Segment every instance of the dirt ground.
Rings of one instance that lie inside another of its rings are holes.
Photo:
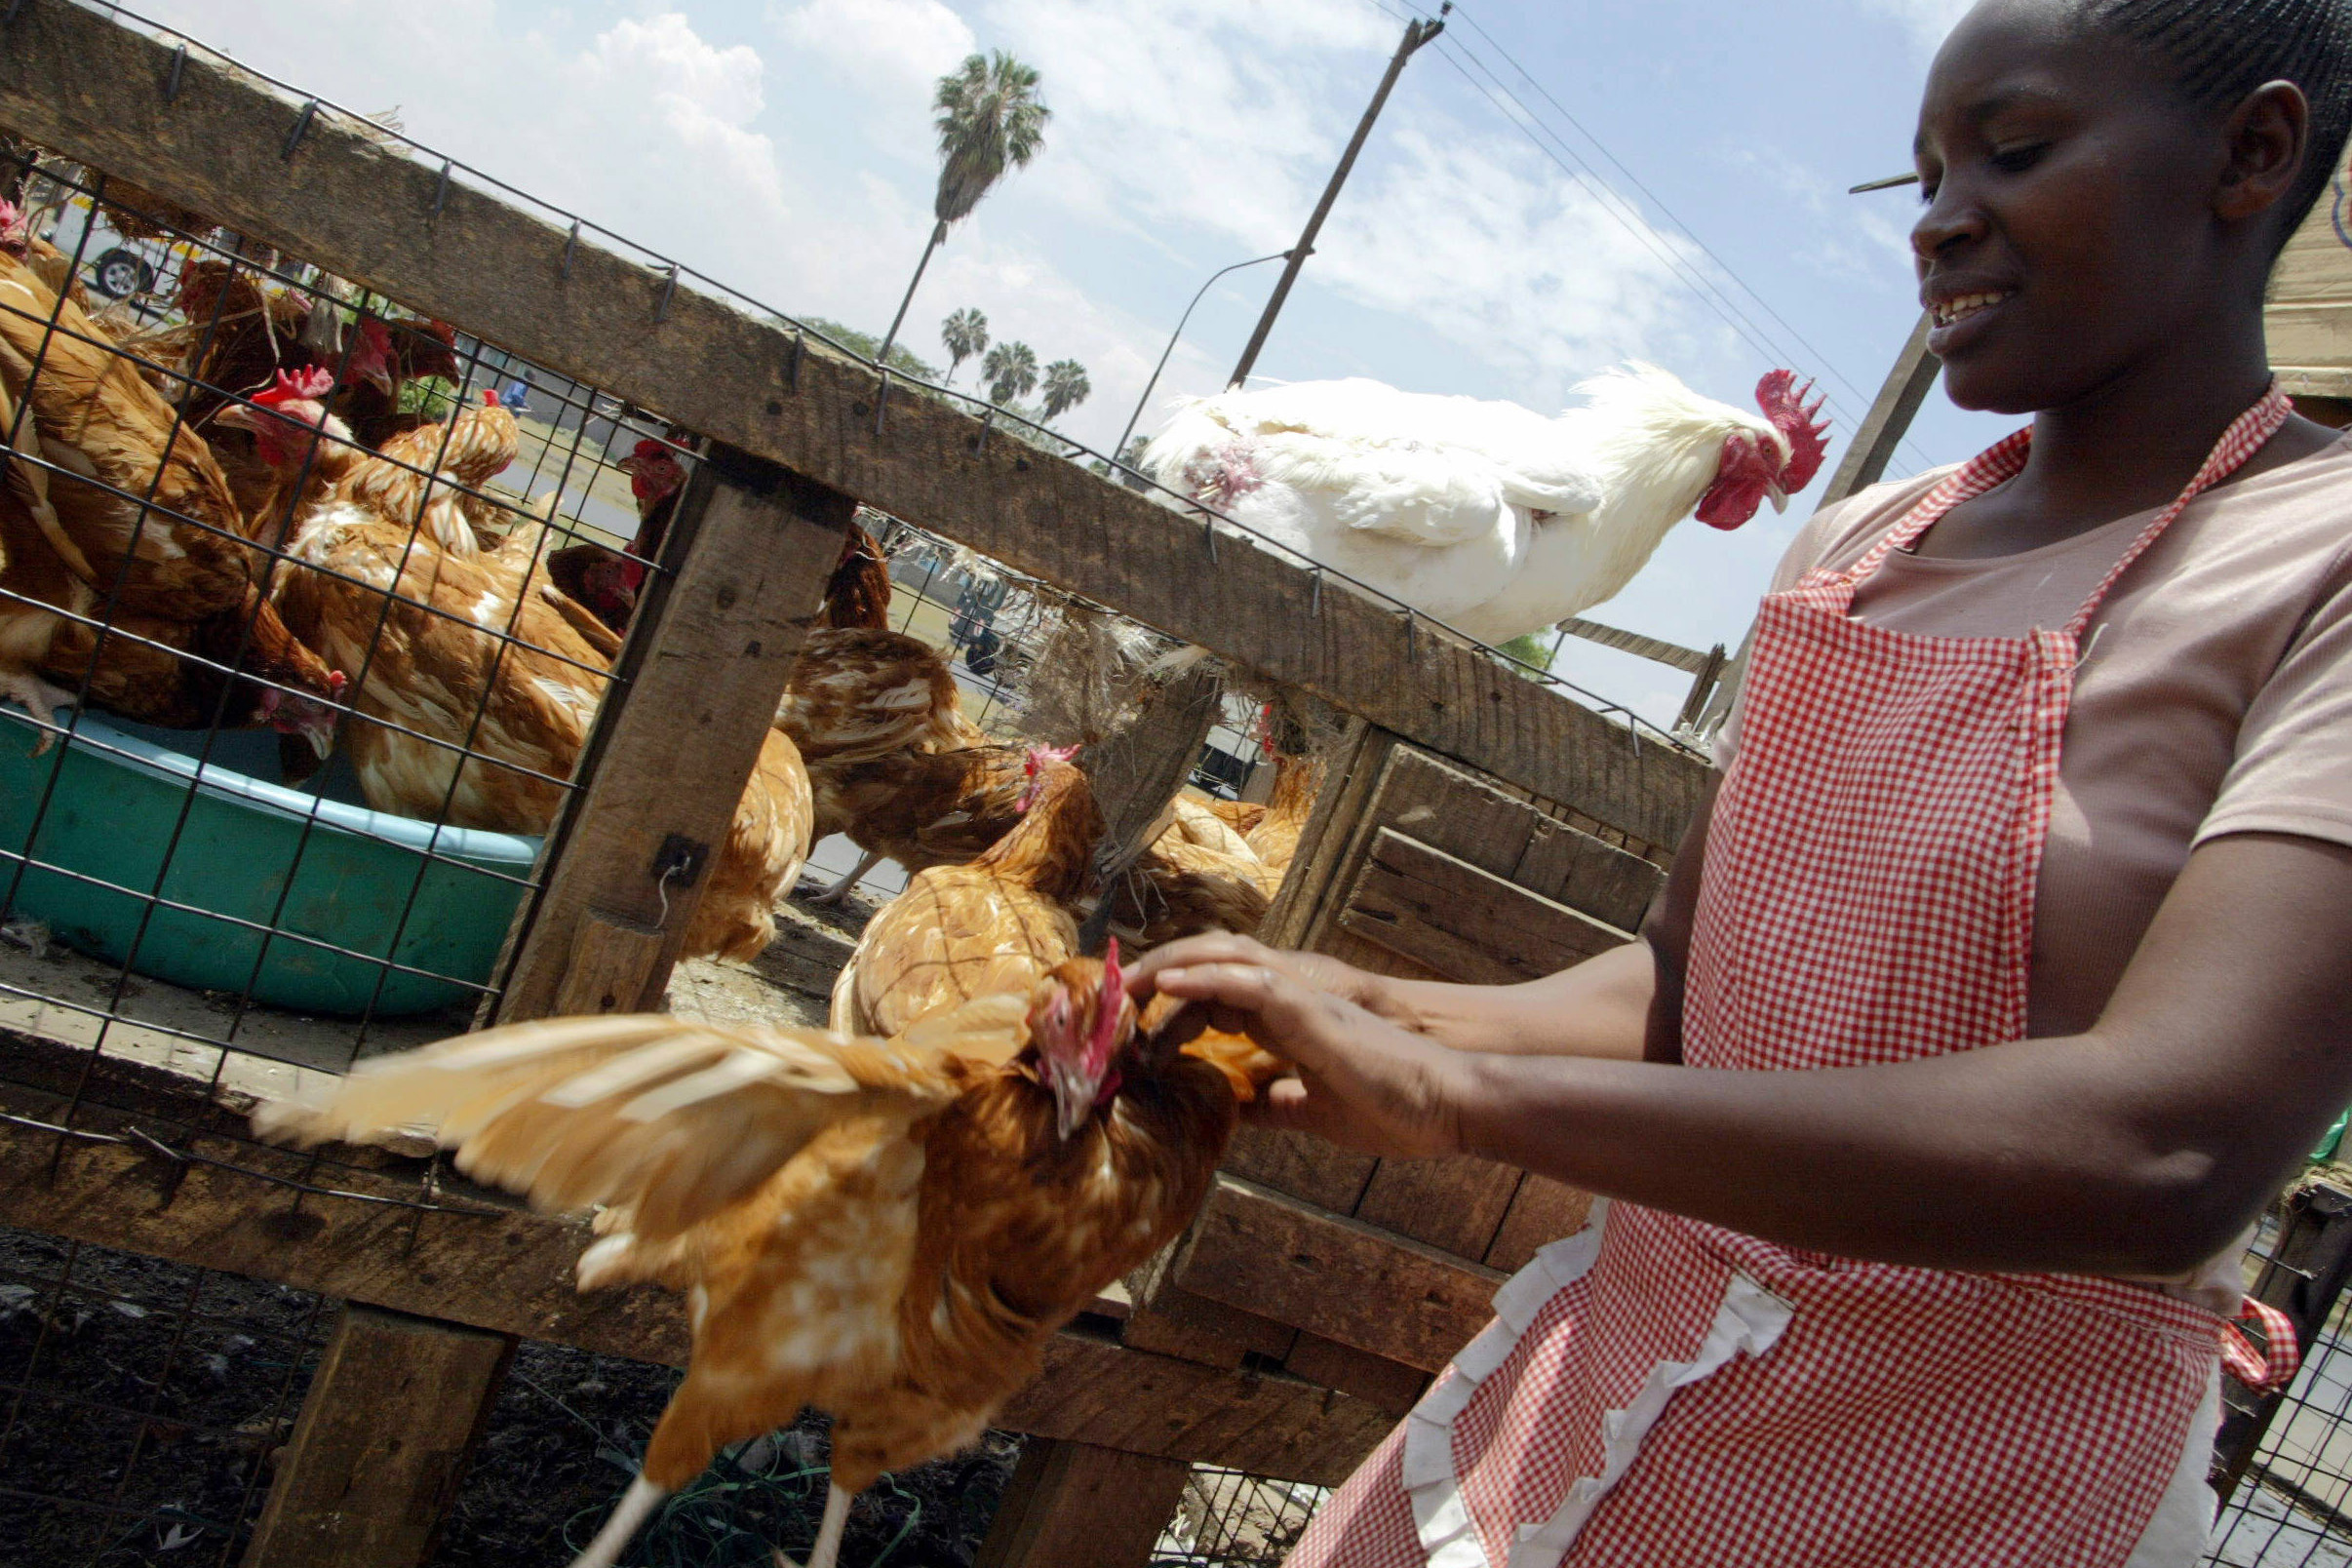
[[[334,1307],[300,1291],[0,1229],[0,1561],[52,1568],[176,1568],[237,1561],[265,1499],[274,1456],[290,1434]],[[587,1540],[623,1488],[679,1374],[673,1369],[528,1342],[519,1349],[433,1560],[434,1568],[558,1568]],[[798,1555],[811,1543],[825,1494],[825,1426],[816,1417],[723,1459],[667,1508],[625,1561],[667,1568],[768,1568],[776,1546]],[[1019,1455],[1019,1437],[992,1431],[977,1450],[887,1478],[857,1501],[843,1558],[864,1568],[969,1568]]]

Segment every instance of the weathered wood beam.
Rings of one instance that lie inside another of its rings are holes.
[[[657,1004],[772,725],[793,662],[820,611],[825,584],[842,552],[856,502],[779,467],[723,449],[709,453],[690,479],[664,542],[663,563],[615,666],[615,680],[579,762],[584,787],[569,798],[541,853],[547,884],[517,913],[501,993],[485,1007],[486,1021],[512,1022],[555,1014],[593,996],[592,1011],[640,1011]],[[628,939],[633,931],[656,938],[654,946]]]
[[[1543,978],[1631,940],[1628,934],[1392,829],[1378,831],[1338,920],[1340,927],[1464,984],[1514,984]]]
[[[423,1196],[415,1163],[312,1167],[306,1156],[239,1141],[223,1131],[237,1119],[197,1102],[168,1124],[172,1102],[143,1084],[166,1075],[110,1070],[101,1077],[105,1099],[140,1109],[124,1113],[86,1100],[76,1120],[86,1130],[118,1134],[137,1124],[188,1153],[238,1167],[175,1162],[132,1145],[89,1142],[0,1118],[0,1224],[270,1281],[402,1313],[643,1360],[683,1365],[690,1343],[678,1300],[651,1288],[582,1295],[573,1288],[572,1264],[590,1238],[584,1221],[535,1214],[499,1196],[453,1181],[440,1196],[442,1213],[398,1206]],[[1391,1417],[1370,1403],[1286,1376],[1228,1371],[1127,1349],[1100,1333],[1074,1327],[1048,1344],[1041,1378],[1010,1401],[996,1424],[1032,1434],[1334,1485],[1384,1436]],[[66,1093],[23,1086],[24,1077],[64,1078],[35,1053],[21,1074],[16,1041],[6,1039],[9,1082],[0,1082],[0,1115],[54,1121]],[[383,1203],[290,1192],[248,1171],[391,1200]]]
[[[1169,1274],[1174,1283],[1194,1293],[1274,1318],[1366,1352],[1429,1371],[1438,1370],[1491,1316],[1491,1299],[1504,1274],[1352,1219],[1313,1209],[1298,1200],[1222,1174]]]
[[[1173,1514],[1192,1469],[1183,1463],[1062,1440],[1033,1439],[1027,1445],[974,1562],[974,1568],[1147,1568],[1158,1540]]]
[[[1459,642],[1332,583],[1320,595],[1300,566],[1229,533],[1212,544],[1202,523],[997,432],[941,399],[909,391],[768,317],[702,294],[518,205],[376,141],[377,130],[321,111],[290,156],[286,149],[304,107],[217,58],[191,52],[169,102],[162,89],[175,75],[172,47],[66,0],[22,0],[0,48],[0,124],[512,351],[904,518],[1420,742],[1651,842],[1670,842],[1695,802],[1705,768],[1690,756],[1643,739]]]
[[[504,1376],[515,1341],[510,1335],[457,1327],[352,1304],[340,1313],[290,1441],[277,1461],[269,1499],[242,1563],[244,1568],[424,1568]]]

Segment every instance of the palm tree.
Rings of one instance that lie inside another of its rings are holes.
[[[1024,342],[1014,340],[997,344],[989,349],[982,361],[981,373],[988,386],[991,402],[1003,406],[1031,392],[1038,385],[1039,368],[1035,352]]]
[[[951,364],[946,381],[950,383],[963,359],[985,352],[990,342],[987,319],[977,308],[967,307],[950,314],[942,323],[941,337],[951,356]]]
[[[1026,166],[1042,148],[1044,128],[1051,115],[1038,95],[1039,72],[1000,50],[987,58],[975,53],[936,83],[934,109],[942,166],[934,201],[935,226],[884,341],[885,350],[894,340],[932,252],[944,242],[950,225],[964,218],[1008,169]]]
[[[1083,402],[1090,395],[1091,387],[1083,366],[1075,360],[1066,359],[1045,366],[1041,382],[1044,420],[1049,423],[1066,411]]]

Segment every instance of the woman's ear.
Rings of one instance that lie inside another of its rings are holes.
[[[2250,93],[2232,113],[2225,128],[2229,155],[2215,199],[2215,214],[2225,221],[2236,222],[2254,218],[2283,201],[2297,181],[2308,149],[2309,106],[2303,91],[2293,82],[2273,81]]]

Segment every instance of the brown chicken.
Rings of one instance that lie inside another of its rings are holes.
[[[841,1033],[893,1035],[929,1013],[980,997],[1024,992],[1077,950],[1076,901],[1085,889],[1102,822],[1088,780],[1064,753],[1040,750],[1029,755],[1030,786],[1021,822],[969,865],[940,865],[917,873],[900,895],[872,917],[832,993],[831,1024]]]
[[[1253,934],[1284,878],[1319,788],[1322,765],[1310,758],[1275,753],[1275,780],[1271,801],[1251,813],[1221,811],[1219,805],[1239,805],[1181,794],[1173,804],[1171,822],[1116,887],[1115,921],[1152,946],[1210,930]],[[1236,821],[1249,822],[1246,832],[1236,830]]]
[[[1319,756],[1275,752],[1275,779],[1267,807],[1259,821],[1245,832],[1246,843],[1272,876],[1277,885],[1289,869],[1324,780],[1325,765]]]
[[[1029,780],[1024,752],[1015,747],[987,745],[933,752],[906,751],[868,762],[809,764],[816,815],[815,840],[843,832],[870,857],[894,859],[911,874],[938,865],[962,864],[978,858],[1020,822]]]
[[[657,560],[688,476],[670,442],[643,437],[616,466],[630,477],[632,493],[640,516],[640,529],[625,552],[616,552],[597,543],[579,543],[549,553],[545,569],[558,588],[616,632],[624,632],[633,616],[648,564]],[[684,441],[686,433],[673,428],[672,441]]]
[[[137,721],[173,726],[272,725],[322,753],[333,730],[342,678],[294,643],[260,591],[269,562],[244,540],[244,520],[211,452],[80,308],[50,292],[36,271],[0,248],[0,428],[15,432],[7,478],[7,574],[0,581],[0,692],[43,717],[69,698],[42,675],[81,686],[91,704]],[[82,618],[103,615],[118,631],[102,637]],[[234,671],[206,668],[206,659],[235,666]]]
[[[528,557],[535,549],[538,529],[516,527],[522,515],[481,494],[490,482],[512,464],[520,452],[520,429],[512,413],[498,404],[496,391],[485,388],[480,405],[458,409],[447,422],[428,423],[390,436],[377,451],[385,461],[362,465],[346,487],[349,498],[386,516],[424,521],[443,552],[462,557],[513,543]]]
[[[962,714],[960,689],[936,648],[917,638],[896,632],[856,628],[813,631],[805,641],[789,679],[775,722],[811,763],[861,763],[903,752],[947,750],[986,744],[986,737]]]
[[[574,769],[608,678],[609,656],[530,585],[529,556],[446,553],[413,519],[440,510],[471,540],[448,490],[357,448],[316,397],[316,384],[288,384],[219,417],[251,429],[270,461],[301,479],[278,599],[288,623],[306,643],[361,671],[347,747],[371,806],[438,823],[529,835],[546,831]],[[813,813],[806,774],[789,738],[770,730],[685,938],[684,956],[748,959],[773,938],[772,911],[805,861]],[[429,425],[406,439],[439,442]]]
[[[1197,1016],[1157,1001],[1142,1020],[1122,988],[1115,947],[1107,960],[1068,960],[1025,990],[936,1014],[887,1041],[755,1026],[725,1028],[663,1017],[603,1017],[513,1026],[361,1065],[323,1112],[273,1106],[255,1117],[264,1134],[305,1143],[373,1139],[417,1122],[432,1125],[462,1170],[558,1210],[607,1205],[578,1272],[583,1289],[653,1280],[688,1295],[694,1343],[689,1367],[650,1439],[640,1474],[573,1568],[609,1568],[663,1497],[692,1481],[722,1446],[776,1429],[810,1404],[833,1413],[832,1488],[807,1568],[834,1568],[851,1498],[884,1473],[971,1444],[1008,1397],[1037,1375],[1049,1338],[1110,1283],[1181,1233],[1203,1199],[1243,1098],[1275,1068],[1245,1041],[1197,1035]]]

